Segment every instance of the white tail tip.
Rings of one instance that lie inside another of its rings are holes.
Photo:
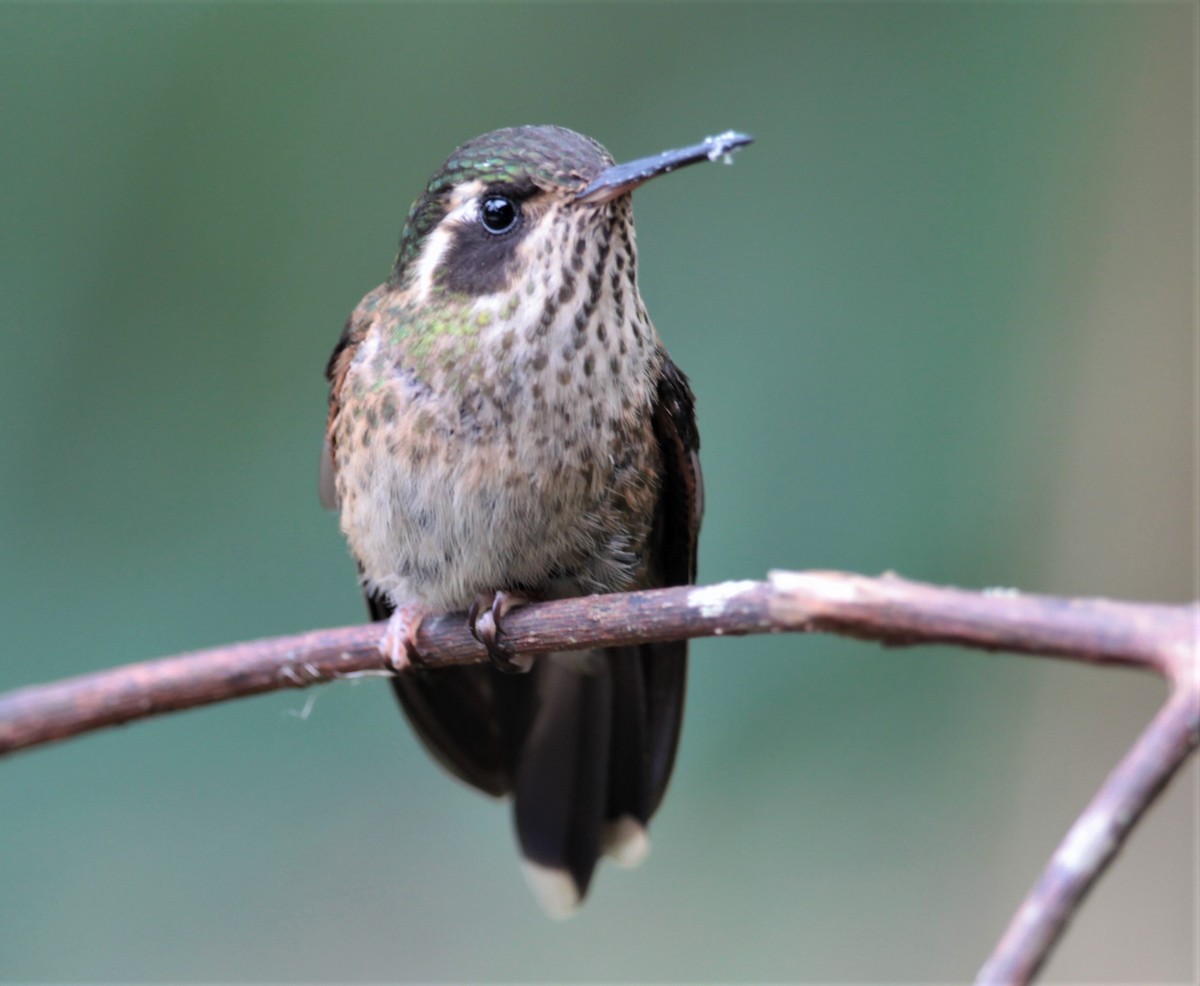
[[[528,860],[522,860],[523,870],[526,880],[539,903],[548,916],[555,920],[563,920],[571,916],[578,908],[582,900],[582,896],[571,875],[565,870],[546,867]]]
[[[644,861],[649,852],[650,844],[646,830],[643,825],[630,815],[624,815],[605,826],[604,839],[604,852],[619,866],[626,868],[636,867]]]

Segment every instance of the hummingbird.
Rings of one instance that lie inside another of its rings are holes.
[[[381,646],[395,668],[394,691],[418,738],[449,772],[488,795],[512,798],[516,834],[530,886],[549,915],[564,918],[582,903],[601,855],[635,866],[648,851],[647,830],[672,773],[681,725],[686,681],[686,641],[521,656],[504,647],[504,615],[528,601],[694,583],[703,497],[693,396],[688,380],[669,358],[639,295],[631,192],[640,184],[688,164],[727,156],[752,138],[730,132],[695,145],[619,165],[597,141],[559,126],[521,126],[493,131],[461,144],[433,176],[407,215],[392,272],[351,313],[328,362],[329,410],[320,481],[323,501],[338,511],[373,620],[389,620]],[[490,657],[486,664],[422,670],[416,643],[421,620],[433,613],[462,612]]]

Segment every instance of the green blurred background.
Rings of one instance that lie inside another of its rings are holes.
[[[773,567],[893,571],[935,582],[1170,601],[1193,597],[1194,6],[1190,5],[5,5],[0,7],[0,423],[0,690],[208,645],[361,620],[363,609],[335,518],[318,508],[314,478],[326,405],[322,367],[348,310],[387,274],[404,212],[431,172],[461,140],[500,125],[555,121],[598,137],[622,160],[735,126],[758,137],[732,168],[696,167],[637,193],[643,291],[656,325],[697,391],[709,495],[700,578],[757,578]],[[683,748],[648,863],[634,874],[603,868],[584,912],[563,926],[542,917],[520,878],[506,810],[444,777],[416,745],[379,680],[311,693],[284,693],[191,712],[28,753],[0,764],[0,977],[17,980],[961,980],[973,974],[1068,825],[1164,696],[1148,675],[946,650],[890,651],[838,639],[787,637],[697,643]],[[1196,975],[1196,769],[1157,805],[1067,934],[1048,979],[1181,982]]]

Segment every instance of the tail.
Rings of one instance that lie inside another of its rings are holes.
[[[671,772],[681,722],[686,670],[685,646],[676,644],[607,649],[574,654],[558,654],[540,659],[534,672],[535,707],[513,774],[514,822],[528,880],[545,911],[556,919],[570,915],[584,899],[600,856],[609,854],[619,865],[636,866],[648,852],[647,826],[663,796]]]
[[[664,794],[672,770],[680,729],[686,680],[686,642],[542,655],[527,675],[505,675],[486,665],[444,669],[427,675],[409,674],[393,679],[397,696],[419,737],[442,764],[466,782],[492,795],[512,794],[515,829],[528,880],[543,909],[553,918],[567,917],[583,902],[599,858],[606,854],[625,867],[638,864],[648,852],[647,827]]]

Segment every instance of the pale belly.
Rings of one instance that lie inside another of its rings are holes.
[[[505,589],[549,597],[618,590],[640,582],[658,491],[658,458],[648,414],[633,415],[622,426],[595,427],[584,417],[558,435],[549,428],[555,422],[520,416],[506,428],[464,430],[458,411],[451,417],[411,405],[385,423],[379,409],[362,404],[345,408],[338,429],[338,486],[344,530],[368,591],[385,593],[394,604],[412,600],[437,611],[463,610],[482,592]],[[586,413],[586,400],[574,406]]]

